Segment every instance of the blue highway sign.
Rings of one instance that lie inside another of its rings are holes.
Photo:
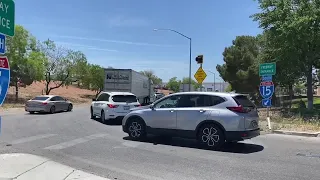
[[[272,76],[271,75],[269,76],[261,76],[261,81],[264,82],[272,81]]]
[[[9,62],[6,56],[0,56],[0,107],[4,101],[6,97],[10,82],[10,71]]]
[[[261,82],[260,85],[260,93],[263,98],[263,99],[267,99],[271,98],[274,92],[274,85],[272,81],[270,82]]]
[[[262,106],[265,107],[271,107],[272,105],[272,100],[270,99],[263,99],[262,102]]]
[[[6,36],[4,34],[0,34],[0,54],[5,54],[6,50]]]

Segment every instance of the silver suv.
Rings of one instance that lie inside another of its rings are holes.
[[[124,132],[128,133],[131,138],[137,140],[144,138],[148,134],[197,139],[201,144],[214,149],[218,148],[226,142],[241,141],[245,139],[249,139],[260,135],[260,130],[258,125],[259,119],[256,107],[245,95],[232,93],[210,92],[184,92],[169,95],[158,100],[150,105],[132,109],[124,118],[122,122],[122,127]]]

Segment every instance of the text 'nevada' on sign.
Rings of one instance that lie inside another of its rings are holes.
[[[14,36],[15,22],[15,4],[13,0],[0,0],[0,33],[2,33],[9,36]]]

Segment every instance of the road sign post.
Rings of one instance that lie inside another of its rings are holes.
[[[0,106],[2,105],[6,97],[10,82],[10,69],[9,62],[6,56],[0,56]]]
[[[271,127],[271,123],[270,118],[269,109],[272,105],[272,97],[274,93],[275,89],[274,84],[272,80],[272,76],[276,74],[276,63],[272,62],[274,63],[268,63],[260,64],[259,67],[259,76],[261,76],[261,81],[259,90],[262,97],[262,106],[267,108],[267,120],[269,128],[269,129],[273,129]]]
[[[15,4],[13,0],[0,0],[0,33],[10,36],[14,36],[15,24]]]

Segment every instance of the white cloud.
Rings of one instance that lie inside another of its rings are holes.
[[[128,60],[124,61],[111,62],[108,62],[108,66],[110,66],[114,68],[125,69],[134,69],[135,71],[152,70],[154,71],[157,76],[161,78],[165,81],[167,81],[172,77],[177,77],[180,79],[184,77],[188,77],[189,73],[189,64],[188,62],[184,62],[173,60],[174,61],[164,60],[152,60],[148,61],[144,60]],[[193,78],[193,73],[192,76]]]
[[[164,45],[158,44],[144,43],[138,42],[124,41],[114,40],[95,38],[84,37],[72,36],[68,36],[56,35],[53,37],[56,37],[68,39],[84,40],[93,41],[97,41],[104,42],[115,43],[124,44],[133,45],[148,46],[152,46],[169,47],[174,47],[171,45]]]
[[[111,49],[101,48],[97,48],[99,47],[85,45],[72,43],[66,42],[62,42],[59,41],[55,42],[55,43],[62,46],[69,46],[83,48],[91,50],[105,51],[112,52],[120,52],[117,50]]]
[[[149,24],[147,20],[143,18],[135,17],[126,16],[122,15],[117,15],[119,16],[115,16],[107,18],[107,23],[109,27],[136,27],[147,26]]]

